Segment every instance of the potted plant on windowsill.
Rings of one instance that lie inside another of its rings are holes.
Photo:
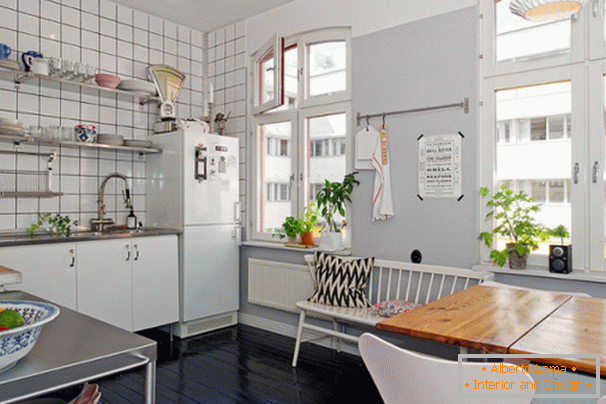
[[[326,222],[326,229],[322,231],[319,249],[327,251],[335,251],[343,248],[343,242],[339,223],[336,216],[339,215],[344,218],[346,217],[346,203],[351,201],[350,196],[353,191],[355,185],[359,185],[359,181],[354,178],[359,173],[356,171],[345,175],[342,182],[333,182],[325,180],[324,186],[319,192],[317,196],[317,201],[319,212]]]
[[[310,202],[304,213],[304,218],[299,218],[300,224],[300,231],[301,243],[306,246],[314,246],[314,238],[313,227],[317,224],[318,220],[318,209],[313,201]]]
[[[287,216],[284,221],[281,228],[271,235],[283,239],[287,237],[287,243],[297,243],[297,237],[301,232],[301,224],[300,220],[291,216]]]
[[[494,249],[490,252],[490,257],[497,265],[502,266],[509,260],[509,267],[513,269],[524,269],[530,252],[539,249],[539,241],[546,241],[550,235],[552,231],[536,220],[533,215],[540,210],[540,203],[533,203],[533,199],[523,191],[516,193],[503,184],[499,191],[488,200],[487,206],[491,209],[486,216],[487,219],[494,219],[495,225],[491,231],[484,231],[479,234],[479,239],[483,240],[488,247],[493,247],[494,236],[501,236],[510,240],[502,250]],[[488,196],[489,192],[488,188],[484,187],[479,189],[482,197]]]

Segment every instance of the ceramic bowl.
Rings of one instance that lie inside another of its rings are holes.
[[[25,325],[0,332],[0,371],[5,370],[12,366],[20,359],[26,356],[34,346],[42,329],[42,326],[56,318],[59,314],[60,310],[57,306],[47,303],[28,301],[0,301],[0,307],[18,311],[23,317]]]
[[[87,143],[95,143],[97,135],[96,126],[92,125],[86,125],[82,124],[75,127],[75,136],[77,141]]]
[[[95,80],[99,86],[103,87],[112,88],[117,88],[121,81],[122,80],[118,77],[110,74],[106,74],[100,73],[95,75]]]

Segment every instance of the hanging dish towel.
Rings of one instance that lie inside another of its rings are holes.
[[[362,169],[373,170],[372,157],[379,142],[380,135],[373,126],[367,125],[355,135],[355,156],[354,165],[355,169]]]
[[[386,126],[382,124],[380,132],[380,140],[377,144],[374,152],[372,156],[372,164],[376,171],[375,176],[374,188],[372,204],[372,221],[387,220],[394,216],[391,187],[387,130]]]

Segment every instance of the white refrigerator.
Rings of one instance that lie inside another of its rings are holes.
[[[180,322],[173,330],[181,338],[236,324],[239,305],[239,254],[240,232],[239,179],[239,147],[238,138],[209,134],[205,123],[184,121],[178,131],[162,134],[155,134],[151,138],[155,147],[162,149],[162,153],[147,156],[147,205],[146,218],[149,226],[182,229],[179,243],[180,255]]]

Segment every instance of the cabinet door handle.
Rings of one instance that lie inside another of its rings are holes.
[[[595,160],[593,167],[592,179],[594,184],[596,184],[598,181],[599,167],[599,163],[596,161]]]
[[[579,182],[579,177],[580,165],[577,161],[577,163],[575,163],[573,171],[573,182],[574,184],[578,184]]]
[[[75,249],[70,249],[69,251],[71,255],[71,260],[69,266],[73,268],[75,265]]]
[[[132,247],[134,247],[135,253],[134,261],[137,261],[139,258],[139,254],[138,245],[136,244]]]
[[[129,261],[131,256],[131,251],[129,245],[126,245],[125,248],[127,253],[126,260],[127,261]]]

